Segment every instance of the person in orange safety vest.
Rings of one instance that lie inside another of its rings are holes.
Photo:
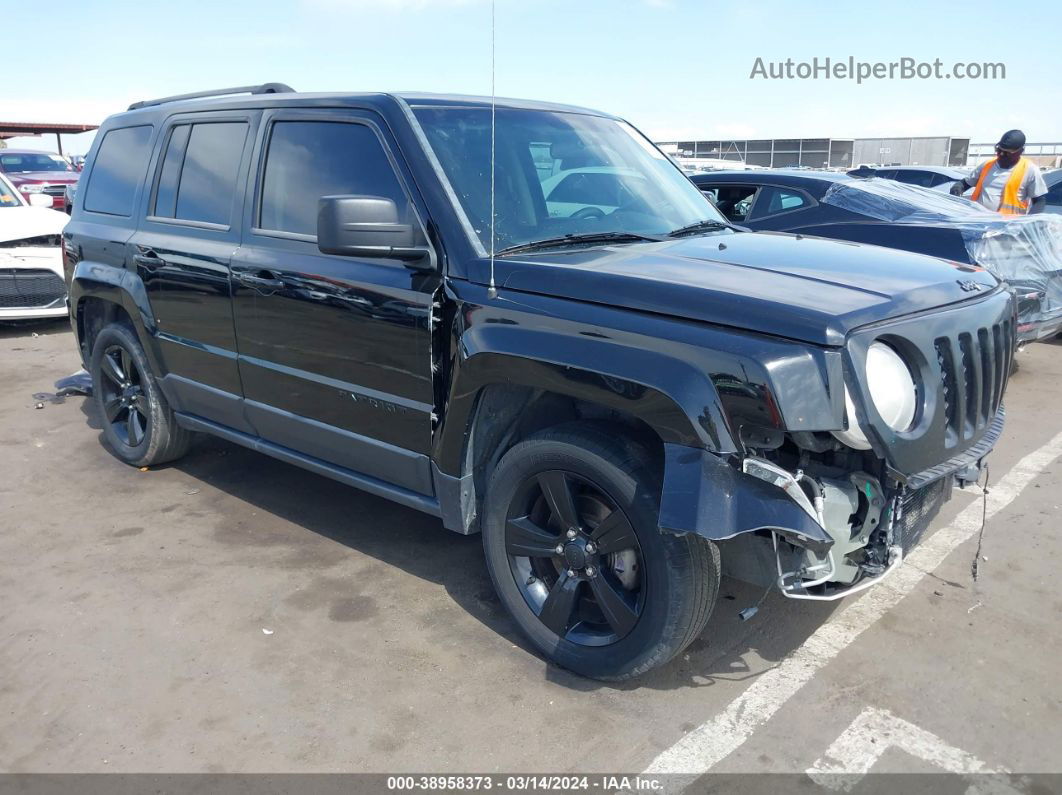
[[[1038,167],[1023,155],[1026,139],[1021,130],[1010,130],[1004,134],[995,148],[997,157],[976,167],[969,176],[958,181],[949,189],[953,195],[961,196],[970,187],[975,188],[969,198],[992,210],[1008,215],[1021,215],[1043,212],[1046,205],[1047,186]]]

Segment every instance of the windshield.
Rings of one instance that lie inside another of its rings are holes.
[[[496,110],[495,155],[494,249],[499,251],[513,246],[572,235],[615,233],[656,236],[706,220],[726,221],[692,183],[654,146],[626,122],[583,114],[500,108]],[[491,202],[490,191],[491,113],[489,108],[420,108],[414,111],[448,179],[485,250],[491,250],[490,228]]]
[[[45,153],[0,153],[0,170],[6,173],[34,172],[47,171],[71,171],[72,167],[61,156]]]

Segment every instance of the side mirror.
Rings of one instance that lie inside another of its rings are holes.
[[[42,193],[29,193],[26,197],[30,206],[51,208],[53,205],[53,199],[50,195]]]
[[[434,267],[428,247],[420,243],[414,225],[399,222],[397,206],[393,200],[381,197],[348,195],[320,197],[318,203],[317,240],[321,252],[332,254],[399,259],[406,261],[411,265],[419,261],[428,263],[427,267]]]

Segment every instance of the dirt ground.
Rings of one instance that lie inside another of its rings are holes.
[[[1059,591],[1062,545],[1058,524],[1062,467],[1051,448],[987,523],[977,582],[970,575],[976,540],[967,538],[924,571],[912,560],[907,590],[875,614],[873,592],[831,604],[799,603],[772,595],[747,624],[737,618],[760,594],[728,580],[707,630],[679,660],[635,682],[617,686],[584,680],[547,664],[524,645],[493,594],[478,539],[445,532],[437,520],[221,441],[202,438],[184,461],[146,473],[123,465],[106,451],[91,403],[79,397],[50,400],[55,380],[79,368],[69,328],[59,323],[0,330],[0,772],[641,771],[653,765],[693,773],[747,771],[793,772],[849,764],[875,732],[894,738],[872,761],[876,769],[923,771],[959,759],[1017,772],[1062,772],[1062,596]],[[1008,393],[1006,433],[991,459],[991,481],[998,482],[1061,432],[1062,345],[1038,344],[1024,352]],[[972,490],[957,493],[933,526],[941,534],[980,496]],[[855,635],[837,633],[865,614],[870,617]],[[822,638],[844,638],[823,652]]]

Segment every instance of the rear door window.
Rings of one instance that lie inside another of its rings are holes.
[[[176,126],[172,129],[163,161],[155,201],[153,215],[157,217],[227,226],[231,223],[236,182],[248,129],[247,122],[207,122]]]
[[[761,191],[752,214],[752,219],[760,219],[810,206],[812,202],[809,197],[797,190],[773,186],[765,186]]]
[[[137,188],[145,173],[149,152],[149,144],[152,128],[148,125],[109,130],[105,135],[96,154],[85,193],[84,210],[118,216],[131,216]]]

